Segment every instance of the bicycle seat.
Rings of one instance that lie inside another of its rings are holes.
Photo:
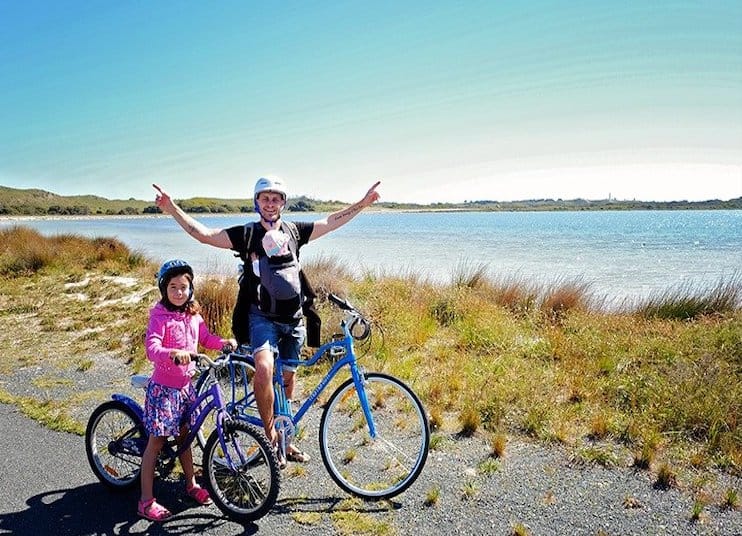
[[[133,375],[130,379],[132,386],[136,388],[146,389],[150,380],[150,375],[144,375],[138,374],[137,375]]]

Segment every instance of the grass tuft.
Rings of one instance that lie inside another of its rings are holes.
[[[497,433],[493,438],[491,444],[491,448],[490,455],[491,457],[500,459],[504,457],[507,443],[507,439],[506,435],[501,433]]]
[[[461,489],[462,493],[462,498],[465,500],[470,500],[478,494],[480,490],[480,484],[476,480],[472,479],[468,479],[463,485]]]
[[[459,420],[461,424],[461,435],[468,437],[472,437],[481,424],[481,419],[479,411],[471,405],[468,405],[460,411]]]
[[[704,502],[700,500],[695,500],[691,511],[690,520],[694,522],[700,521],[702,518],[705,506]]]
[[[542,298],[540,308],[542,312],[549,321],[557,323],[561,322],[568,313],[587,309],[589,300],[588,294],[589,284],[578,280],[573,282],[558,282],[556,287],[547,291]]]
[[[500,462],[496,459],[492,457],[487,457],[478,464],[478,469],[479,473],[484,475],[488,475],[492,474],[496,472],[500,469]]]
[[[196,297],[202,308],[202,315],[212,333],[218,333],[227,335],[232,333],[231,326],[231,321],[238,288],[237,281],[233,278],[206,277],[197,279],[195,283]]]
[[[515,523],[512,528],[511,535],[514,536],[529,536],[532,534],[525,525],[521,523]]]
[[[720,314],[726,314],[738,310],[742,303],[742,271],[729,278],[721,279],[712,287],[708,288],[695,286],[692,282],[684,283],[677,287],[664,291],[655,293],[635,307],[635,313],[646,318],[657,318],[669,320],[677,319],[682,320],[694,319],[705,315]]]
[[[438,433],[434,433],[431,435],[429,447],[432,450],[442,450],[442,449],[446,443],[446,437],[443,435]]]
[[[468,260],[458,262],[451,276],[451,286],[455,288],[463,288],[474,289],[481,288],[489,283],[488,274],[488,265],[481,263],[474,263]]]
[[[333,525],[338,534],[342,536],[366,535],[383,536],[390,536],[394,534],[394,527],[388,520],[377,520],[369,514],[350,510],[337,511],[330,514]]]
[[[320,524],[322,520],[322,515],[318,512],[304,512],[296,512],[292,513],[292,517],[293,521],[300,525],[309,526],[316,526]]]
[[[722,505],[721,505],[723,509],[727,509],[734,510],[738,509],[740,505],[738,493],[736,489],[732,488],[728,488],[725,493],[723,499]]]
[[[433,506],[437,505],[440,499],[441,491],[439,486],[435,486],[428,490],[425,497],[424,504],[426,506]]]
[[[647,470],[650,469],[655,457],[655,449],[651,446],[644,443],[639,450],[634,453],[633,466],[639,469],[643,469]]]
[[[663,463],[658,470],[656,479],[654,485],[655,489],[667,490],[677,486],[677,473],[672,469],[668,463]]]

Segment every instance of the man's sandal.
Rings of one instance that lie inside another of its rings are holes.
[[[172,514],[168,509],[156,502],[155,497],[147,501],[138,501],[138,515],[149,520],[159,522],[166,520],[172,516]]]
[[[309,455],[294,447],[293,446],[293,450],[289,449],[286,455],[287,460],[292,462],[301,463],[307,463],[312,459]]]
[[[211,499],[207,490],[197,485],[186,489],[187,495],[201,505],[208,505],[212,503],[212,499]]]

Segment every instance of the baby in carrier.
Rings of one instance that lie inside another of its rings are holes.
[[[258,306],[261,311],[272,316],[289,319],[300,319],[302,315],[301,305],[302,305],[300,272],[301,267],[299,262],[289,246],[290,237],[279,229],[267,231],[262,241],[266,255],[253,263],[253,270],[260,278],[260,284],[258,288]]]

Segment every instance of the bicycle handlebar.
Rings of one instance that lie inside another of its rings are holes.
[[[193,360],[197,362],[199,366],[206,368],[211,368],[219,366],[224,359],[224,353],[216,361],[211,359],[208,355],[200,353],[190,353],[191,360]]]
[[[331,293],[328,295],[328,299],[342,310],[347,311],[352,318],[348,324],[351,335],[357,340],[365,340],[370,334],[370,323],[360,312],[347,301]]]
[[[353,311],[357,312],[347,301],[331,293],[328,295],[328,299],[340,308],[347,311]]]

